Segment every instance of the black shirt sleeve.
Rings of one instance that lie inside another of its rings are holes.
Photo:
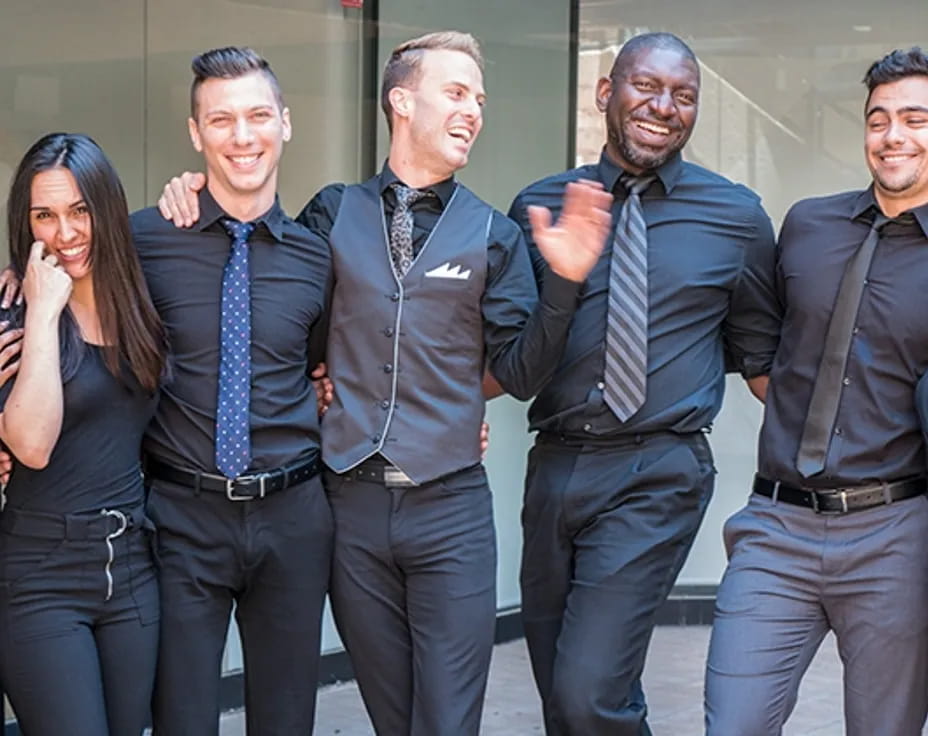
[[[494,212],[490,226],[487,283],[483,301],[484,331],[489,371],[506,391],[521,400],[531,398],[550,380],[561,358],[571,320],[576,309],[580,285],[559,276],[548,269],[543,260],[534,266],[520,228],[500,213]],[[539,299],[536,277],[541,286]]]
[[[769,374],[778,343],[782,318],[782,310],[776,287],[776,253],[774,232],[768,216],[758,202],[753,212],[755,237],[745,243],[743,267],[731,296],[731,305],[723,327],[726,352],[726,368],[732,372],[738,372],[746,379]]]
[[[294,220],[307,228],[318,238],[327,245],[333,224],[339,209],[345,185],[341,183],[334,183],[323,188],[307,203]],[[311,372],[317,364],[325,360],[334,277],[333,269],[329,269],[329,274],[325,289],[324,311],[313,327],[310,339],[308,368]]]

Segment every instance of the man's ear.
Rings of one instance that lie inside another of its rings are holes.
[[[601,113],[605,113],[607,109],[609,100],[612,94],[612,80],[608,77],[601,77],[597,82],[595,94],[595,102],[597,110]]]
[[[288,107],[284,107],[281,112],[282,136],[284,142],[290,142],[292,134],[292,129],[290,117],[290,112]]]
[[[410,90],[404,87],[396,86],[391,89],[388,94],[388,99],[395,115],[399,117],[408,118],[414,109],[414,102],[412,94]]]
[[[202,153],[203,148],[198,129],[197,122],[192,118],[188,118],[188,130],[193,147],[198,152]]]

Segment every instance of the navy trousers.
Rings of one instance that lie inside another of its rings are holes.
[[[529,455],[523,516],[524,543],[521,575],[523,620],[534,676],[543,703],[546,731],[549,736],[638,736],[649,733],[640,678],[657,611],[666,598],[684,562],[710,498],[715,472],[708,443],[702,433],[683,435],[662,433],[619,440],[607,446],[587,444],[541,433]]]

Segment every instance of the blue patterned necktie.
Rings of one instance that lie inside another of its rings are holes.
[[[231,251],[223,273],[220,318],[220,357],[215,444],[216,466],[226,478],[234,478],[246,471],[251,459],[249,410],[250,406],[250,381],[251,375],[250,352],[251,331],[248,239],[256,227],[253,223],[244,223],[224,217],[220,222],[231,238]]]
[[[408,271],[414,259],[413,240],[413,214],[411,208],[414,203],[431,194],[411,188],[397,182],[390,184],[395,193],[396,199],[396,206],[392,216],[390,228],[390,250],[394,268],[398,277],[402,278]]]
[[[619,420],[625,422],[639,410],[646,398],[648,308],[648,268],[647,233],[640,196],[656,177],[633,177],[626,175],[620,180],[629,192],[621,210],[614,238],[609,282],[603,399]]]

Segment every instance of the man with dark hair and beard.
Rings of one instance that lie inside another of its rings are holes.
[[[792,207],[782,225],[777,248],[777,285],[784,312],[782,339],[772,367],[753,492],[746,506],[727,521],[724,532],[729,564],[719,588],[706,674],[706,723],[708,736],[767,736],[780,733],[796,702],[800,680],[827,632],[833,630],[844,667],[845,733],[849,736],[914,736],[921,733],[928,708],[928,503],[926,499],[926,454],[916,406],[925,414],[928,382],[928,323],[928,56],[919,48],[890,53],[872,65],[865,76],[865,156],[873,181],[866,189],[803,200]]]
[[[706,434],[721,405],[726,366],[741,373],[761,400],[777,343],[780,319],[773,283],[774,238],[769,220],[754,192],[680,158],[696,121],[700,68],[692,51],[675,35],[654,32],[631,39],[619,52],[610,75],[597,83],[596,104],[606,117],[608,136],[600,161],[541,180],[519,193],[509,213],[524,229],[540,282],[544,264],[532,241],[527,211],[530,205],[547,205],[555,216],[567,183],[581,179],[597,181],[614,194],[614,240],[587,279],[558,370],[530,408],[530,425],[539,433],[529,458],[523,519],[522,606],[526,635],[549,736],[616,736],[649,733],[639,681],[656,613],[681,568],[710,498],[715,472]]]

